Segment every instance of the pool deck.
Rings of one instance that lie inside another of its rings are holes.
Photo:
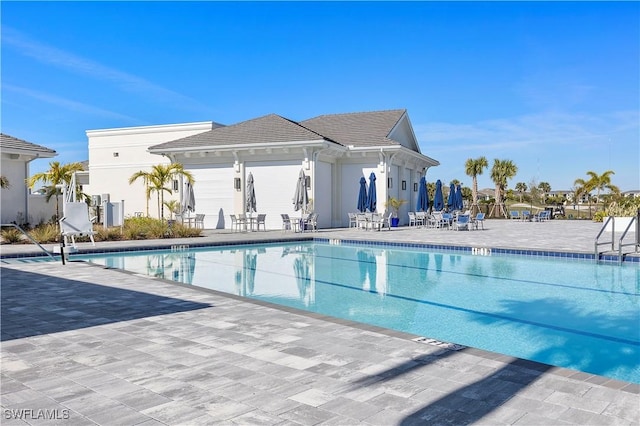
[[[143,425],[253,424],[264,425],[409,425],[440,424],[589,425],[634,425],[640,422],[640,385],[526,361],[471,348],[457,351],[413,340],[416,336],[291,309],[78,262],[3,263],[1,270],[2,299],[1,388],[2,424]],[[593,253],[593,241],[601,225],[586,221],[515,222],[503,220],[486,220],[484,231],[473,232],[401,228],[381,232],[341,229],[299,234],[277,231],[238,233],[221,230],[205,230],[205,237],[195,239],[96,243],[104,250],[177,244],[212,243],[312,237],[500,248]],[[33,253],[33,245],[0,246],[1,255]],[[45,422],[46,415],[59,418]]]

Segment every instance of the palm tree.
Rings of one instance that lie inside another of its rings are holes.
[[[478,201],[478,191],[477,176],[483,173],[484,169],[488,167],[488,162],[486,157],[482,156],[476,159],[468,159],[465,163],[465,173],[472,178],[472,214],[478,213],[475,209],[479,210]]]
[[[502,199],[502,195],[507,186],[507,181],[515,176],[517,172],[517,166],[510,160],[505,160],[495,159],[491,172],[491,178],[495,185],[495,206],[499,206],[506,218],[506,210],[504,207]]]
[[[592,171],[588,171],[587,174],[590,178],[588,182],[590,183],[591,188],[596,190],[596,202],[600,202],[600,191],[606,189],[614,193],[619,193],[620,191],[618,187],[611,184],[611,175],[615,174],[615,172],[611,170],[607,170],[602,175],[598,175],[597,173]]]
[[[48,171],[37,173],[27,179],[27,184],[31,189],[37,182],[41,181],[46,184],[51,184],[46,187],[47,192],[46,197],[47,203],[54,195],[56,198],[56,223],[58,222],[59,216],[59,204],[58,202],[61,192],[57,185],[65,184],[70,185],[72,177],[75,172],[84,170],[82,163],[78,162],[70,163],[62,165],[60,162],[54,161],[49,163],[50,167]],[[72,190],[78,191],[78,186]]]
[[[541,192],[542,196],[542,204],[546,204],[546,198],[547,194],[549,194],[551,190],[551,185],[547,182],[540,182],[538,186],[538,187]]]
[[[177,176],[183,176],[192,184],[195,182],[192,174],[184,169],[181,163],[173,163],[171,164],[161,164],[152,166],[151,172],[139,171],[133,174],[129,179],[129,184],[133,183],[139,179],[143,179],[146,187],[147,207],[147,216],[148,214],[148,202],[150,198],[151,192],[156,192],[158,205],[159,218],[162,219],[164,216],[164,193],[167,192],[171,193],[171,188],[166,186]]]
[[[11,186],[7,177],[2,175],[1,177],[0,175],[0,188],[8,188]]]
[[[519,202],[522,203],[522,199],[523,193],[525,193],[526,192],[528,188],[525,182],[519,182],[515,184],[515,189],[519,194]]]
[[[576,186],[575,193],[576,199],[579,199],[583,194],[587,194],[587,197],[589,205],[589,218],[591,219],[592,215],[591,208],[591,198],[590,193],[593,189],[591,181],[579,178],[574,181],[575,188]]]

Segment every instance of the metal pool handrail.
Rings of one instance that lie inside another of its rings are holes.
[[[615,221],[613,216],[609,216],[603,225],[601,229],[597,235],[595,239],[594,247],[595,255],[595,260],[598,261],[600,257],[600,253],[598,249],[599,245],[609,244],[609,242],[598,242],[600,237],[605,230],[609,222],[612,222],[611,234],[612,234],[611,240],[610,245],[611,243],[611,251],[615,251]]]
[[[19,226],[16,224],[11,223],[7,224],[1,224],[0,227],[13,227],[17,229],[24,235],[33,243],[39,247],[43,252],[51,258],[51,259],[56,260],[54,256],[51,252],[47,250],[40,244],[36,241],[24,230]]]
[[[629,223],[619,239],[618,252],[618,263],[622,263],[623,259],[622,246],[634,246],[634,252],[637,252],[640,247],[640,209],[638,209],[636,216],[632,217]],[[635,232],[635,241],[628,243],[623,243],[623,240],[631,227],[635,222],[636,227]]]

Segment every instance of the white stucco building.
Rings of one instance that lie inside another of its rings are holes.
[[[391,196],[407,200],[399,216],[405,222],[406,212],[415,209],[418,182],[430,167],[439,165],[437,161],[421,153],[406,110],[400,110],[324,115],[298,122],[272,114],[228,126],[222,126],[212,122],[88,131],[89,147],[90,193],[95,194],[109,193],[112,201],[125,200],[125,214],[131,215],[137,211],[144,212],[146,208],[144,184],[128,185],[128,178],[138,170],[149,170],[151,165],[163,162],[178,162],[194,175],[195,181],[196,212],[205,214],[205,228],[230,228],[230,214],[243,214],[246,198],[246,180],[250,172],[254,178],[258,212],[267,214],[267,229],[281,228],[281,213],[295,214],[292,201],[300,169],[308,176],[308,191],[315,212],[319,214],[318,225],[325,228],[348,226],[347,213],[356,210],[360,177],[365,176],[368,185],[371,172],[376,176],[377,211],[384,212],[386,199]],[[156,215],[155,194],[150,203],[150,215]],[[180,199],[181,182],[173,199]]]
[[[10,223],[15,222],[21,225],[27,222],[36,224],[51,217],[50,212],[46,212],[46,204],[43,197],[34,196],[30,197],[26,181],[29,176],[29,166],[31,161],[41,158],[51,158],[57,155],[56,151],[6,134],[0,134],[0,152],[1,160],[0,169],[2,176],[8,180],[9,187],[0,189],[1,197],[1,223]]]

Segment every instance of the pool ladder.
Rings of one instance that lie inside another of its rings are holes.
[[[624,255],[629,253],[623,253],[623,247],[633,246],[634,250],[633,253],[640,251],[640,209],[638,209],[636,216],[632,217],[629,223],[618,240],[618,263],[621,264],[624,259]],[[615,252],[615,217],[609,215],[595,239],[594,246],[594,254],[596,262],[600,260],[600,255],[605,252],[600,252],[599,246],[604,245],[610,245],[611,249],[610,251]],[[611,241],[599,242],[599,239],[607,227],[610,222],[611,224]],[[635,224],[635,241],[624,243],[624,239],[634,224]]]

